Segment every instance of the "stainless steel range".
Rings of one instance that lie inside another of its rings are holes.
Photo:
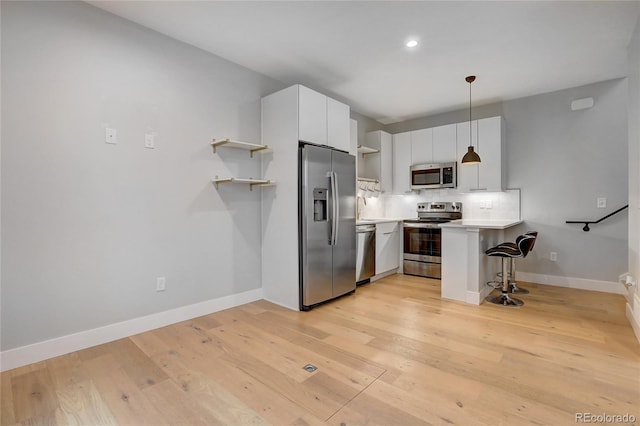
[[[403,269],[405,274],[441,279],[441,231],[439,224],[462,218],[462,204],[457,202],[426,202],[418,204],[417,209],[418,215],[417,219],[404,220],[403,230],[404,236]]]

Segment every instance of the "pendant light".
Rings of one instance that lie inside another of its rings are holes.
[[[469,137],[470,139],[467,153],[463,156],[462,161],[463,164],[477,164],[481,162],[479,155],[475,152],[472,143],[472,132],[471,109],[471,84],[475,81],[476,77],[474,76],[466,76],[465,81],[469,83]]]

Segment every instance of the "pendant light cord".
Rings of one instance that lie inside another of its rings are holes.
[[[472,106],[471,101],[472,103],[471,91],[471,87],[473,80],[470,80],[469,83],[469,134],[470,138],[469,142],[469,146],[473,146],[472,143],[472,120],[471,122],[472,116]]]

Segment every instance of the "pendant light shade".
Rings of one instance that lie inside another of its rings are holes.
[[[474,150],[473,146],[468,146],[468,150],[465,154],[462,159],[462,163],[467,164],[477,164],[481,162],[481,160],[479,156]]]
[[[474,76],[466,76],[465,81],[469,83],[469,144],[467,153],[463,156],[462,160],[462,164],[477,164],[481,162],[480,156],[475,152],[472,143],[472,132],[471,109],[471,84],[475,81],[476,77]]]

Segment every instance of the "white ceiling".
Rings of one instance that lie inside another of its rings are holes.
[[[531,95],[626,76],[626,49],[639,13],[640,1],[631,1],[508,1],[256,1],[90,1],[91,4],[288,84],[301,83],[347,103],[356,111],[385,124],[467,107],[469,88],[463,77],[471,74],[478,75],[473,88],[473,106]],[[420,45],[412,50],[403,45],[409,37],[420,39]]]

